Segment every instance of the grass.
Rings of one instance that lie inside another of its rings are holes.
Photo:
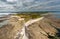
[[[15,15],[22,17],[20,18],[25,18],[25,21],[27,21],[31,19],[34,19],[42,17],[41,14],[33,13],[34,14],[30,13],[27,13],[29,14],[23,13],[25,14],[17,14]]]

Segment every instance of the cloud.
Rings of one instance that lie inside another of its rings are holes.
[[[33,8],[34,9],[48,9],[59,8],[60,6],[60,5],[57,5],[53,6],[48,6],[44,7],[44,6]]]
[[[59,9],[60,5],[56,5],[54,6],[49,6],[45,7],[45,9],[49,9],[56,8],[58,7]]]
[[[24,2],[33,2],[35,0],[24,0]]]
[[[15,11],[13,12],[18,11],[25,11],[30,10],[34,11],[34,9],[36,10],[40,10],[51,9],[49,10],[54,9],[58,9],[59,11],[60,7],[59,9],[60,5],[60,0],[14,0],[16,1],[12,0],[0,0],[0,11]],[[12,2],[12,3],[11,4],[11,2]]]
[[[18,0],[7,0],[7,2],[16,2]]]
[[[44,2],[35,4],[35,5],[30,6],[26,7],[25,8],[29,9],[35,7],[42,5],[47,5],[47,4],[52,2],[56,2],[56,0],[52,0],[50,1]]]

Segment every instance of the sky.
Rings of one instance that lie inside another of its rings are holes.
[[[60,0],[0,0],[0,12],[18,12],[31,11],[60,11]]]

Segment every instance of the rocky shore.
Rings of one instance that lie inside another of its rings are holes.
[[[54,17],[47,17],[47,16],[34,19],[31,19],[26,22],[25,23],[25,19],[20,17],[21,16],[11,16],[7,18],[5,18],[6,20],[0,22],[0,23],[3,22],[4,24],[4,21],[8,20],[6,24],[2,25],[2,27],[0,27],[0,39],[60,39],[60,24],[57,18],[56,21]],[[0,26],[1,26],[1,25],[0,24]]]
[[[18,37],[15,37],[18,32],[21,32],[21,30],[23,26],[23,22],[19,20],[18,21],[19,17],[9,17],[8,22],[5,20],[7,23],[7,24],[1,26],[3,27],[0,27],[0,39],[16,39]]]

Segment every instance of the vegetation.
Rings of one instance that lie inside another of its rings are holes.
[[[21,14],[17,14],[15,15],[22,17],[20,18],[25,18],[25,21],[28,21],[30,19],[35,19],[43,16],[41,16],[41,13],[32,13],[34,14],[30,13],[19,13]]]

